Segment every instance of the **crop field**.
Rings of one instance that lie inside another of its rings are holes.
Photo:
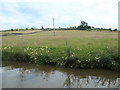
[[[68,30],[61,30],[55,31],[55,37],[53,31],[44,31],[34,30],[32,31],[8,31],[10,32],[8,33],[12,35],[5,36],[2,36],[2,48],[1,48],[3,56],[2,57],[3,61],[4,60],[24,61],[39,64],[50,64],[54,65],[71,67],[76,68],[102,68],[118,70],[119,63],[118,50],[118,32],[102,31],[88,31]],[[23,33],[25,34],[21,34],[13,35],[10,33],[12,33]],[[3,34],[7,33],[8,34],[7,32],[3,32]],[[30,33],[34,31],[35,33]]]
[[[85,31],[56,31],[56,36],[53,36],[53,31],[39,31],[39,32],[34,34],[20,35],[16,36],[18,35],[10,36],[2,37],[2,42],[3,46],[15,46],[17,47],[30,46],[34,47],[39,46],[43,46],[58,47],[58,48],[61,47],[65,47],[66,45],[66,41],[67,43],[67,45],[74,47],[87,47],[91,46],[100,47],[117,47],[118,43],[118,33],[116,32],[111,32],[107,31],[99,32],[91,31],[93,32]],[[21,32],[23,31],[15,31],[11,32],[12,33],[27,33],[27,31]],[[34,32],[32,31],[28,31],[28,33],[30,32]],[[8,32],[10,33],[10,31]]]

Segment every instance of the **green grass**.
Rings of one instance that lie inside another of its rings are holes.
[[[56,36],[53,36],[53,31],[47,31],[39,32],[34,34],[22,35],[18,35],[2,37],[2,46],[3,44],[2,53],[2,58],[3,60],[24,61],[39,64],[50,64],[60,66],[64,66],[74,68],[102,68],[107,69],[118,70],[120,65],[119,66],[118,47],[118,34],[117,32],[101,31],[103,32],[91,31],[76,31],[73,30],[69,31],[56,31]]]

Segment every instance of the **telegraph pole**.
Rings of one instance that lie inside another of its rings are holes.
[[[118,30],[120,30],[120,0],[118,3]]]
[[[55,37],[55,18],[53,18],[53,31]]]

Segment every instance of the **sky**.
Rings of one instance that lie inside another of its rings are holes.
[[[80,25],[81,20],[82,21],[86,21],[88,24],[88,25],[101,28],[111,28],[113,29],[118,28],[118,1],[120,0],[0,0],[0,30],[20,28],[41,28],[42,25],[45,28],[52,28],[53,26],[52,18],[55,18],[55,26],[56,28],[61,27],[65,27],[76,26]]]

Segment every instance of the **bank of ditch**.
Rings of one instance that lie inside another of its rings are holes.
[[[20,47],[22,48],[14,47],[3,47],[1,48],[2,54],[2,60],[5,61],[5,60],[12,61],[25,62],[39,64],[46,64],[60,66],[68,67],[73,68],[80,68],[84,69],[88,68],[95,69],[108,69],[118,71],[120,71],[120,58],[118,54],[118,49],[112,48],[88,48],[90,47],[82,48],[77,48],[79,47],[74,48],[70,47],[71,46],[64,48],[60,48],[50,47],[44,46],[46,47]]]

